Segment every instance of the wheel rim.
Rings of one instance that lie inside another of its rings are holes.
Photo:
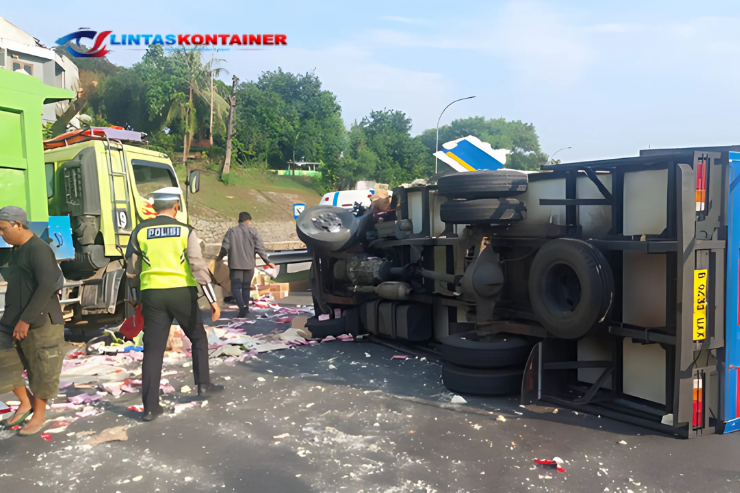
[[[580,303],[582,290],[581,283],[576,272],[569,264],[559,263],[550,267],[545,275],[544,286],[544,303],[548,312],[555,314],[568,314],[574,312]]]

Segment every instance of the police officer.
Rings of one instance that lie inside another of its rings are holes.
[[[191,340],[194,378],[199,397],[223,390],[223,386],[210,384],[207,337],[198,303],[198,284],[211,305],[213,322],[220,317],[220,311],[213,288],[210,283],[211,275],[203,260],[198,239],[193,228],[176,220],[176,215],[179,210],[182,192],[179,187],[167,187],[151,193],[152,205],[158,216],[141,222],[132,232],[126,254],[128,262],[127,276],[131,278],[140,277],[141,300],[142,304],[144,353],[142,372],[142,386],[144,410],[143,421],[152,421],[164,412],[159,402],[160,382],[164,355],[172,322],[176,319],[186,335]]]

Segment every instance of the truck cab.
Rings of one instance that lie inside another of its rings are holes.
[[[120,318],[120,309],[125,307],[123,299],[131,299],[135,296],[124,275],[124,254],[132,231],[140,222],[156,215],[148,199],[150,193],[163,187],[180,186],[170,159],[165,154],[137,146],[143,144],[146,135],[116,127],[92,127],[71,132],[43,142],[49,213],[53,216],[66,216],[70,218],[75,257],[61,262],[61,267],[67,280],[82,281],[75,296],[81,301],[73,307],[72,322],[92,317],[99,319]],[[176,219],[188,223],[188,206],[184,202]],[[197,172],[193,172],[193,181],[198,182]]]
[[[75,329],[96,328],[103,324],[118,323],[132,314],[130,305],[123,300],[136,298],[136,286],[129,284],[125,276],[125,251],[132,231],[141,221],[157,216],[147,198],[150,193],[160,188],[180,185],[172,163],[167,155],[146,148],[145,134],[117,127],[86,127],[43,141],[40,120],[43,104],[73,98],[74,93],[44,85],[40,80],[21,74],[0,70],[0,190],[0,207],[7,205],[22,206],[27,212],[32,230],[48,242],[54,251],[66,280],[60,297],[68,327]],[[197,169],[188,175],[186,194],[198,192],[200,179]],[[7,261],[11,248],[0,239],[0,265]],[[188,207],[185,199],[176,219],[188,223]],[[5,283],[0,279],[0,312],[4,306]]]

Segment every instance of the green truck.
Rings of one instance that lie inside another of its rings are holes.
[[[68,327],[77,332],[117,323],[131,315],[131,306],[124,300],[136,298],[136,286],[129,284],[124,273],[124,252],[133,228],[140,222],[156,215],[147,199],[148,193],[163,187],[180,185],[168,155],[144,148],[145,134],[117,127],[88,127],[44,141],[40,121],[43,105],[74,98],[74,92],[45,85],[39,80],[24,74],[0,70],[0,206],[13,205],[22,207],[27,211],[31,229],[52,246],[67,281],[60,294]],[[190,193],[199,191],[200,176],[197,170],[189,174],[186,184]],[[7,263],[11,248],[0,239],[0,265]],[[6,284],[0,276],[0,314],[3,309]],[[179,221],[188,223],[188,208],[185,204],[178,216]]]

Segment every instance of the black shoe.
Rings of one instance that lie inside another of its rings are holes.
[[[213,394],[218,393],[224,390],[224,385],[210,384],[202,384],[198,385],[198,395],[202,397],[207,397]]]
[[[248,313],[248,309],[244,308],[246,309],[243,309],[239,310],[237,317],[238,318],[247,318]]]
[[[159,407],[151,411],[145,411],[143,416],[142,419],[144,422],[151,422],[164,413],[164,409],[160,405]]]

